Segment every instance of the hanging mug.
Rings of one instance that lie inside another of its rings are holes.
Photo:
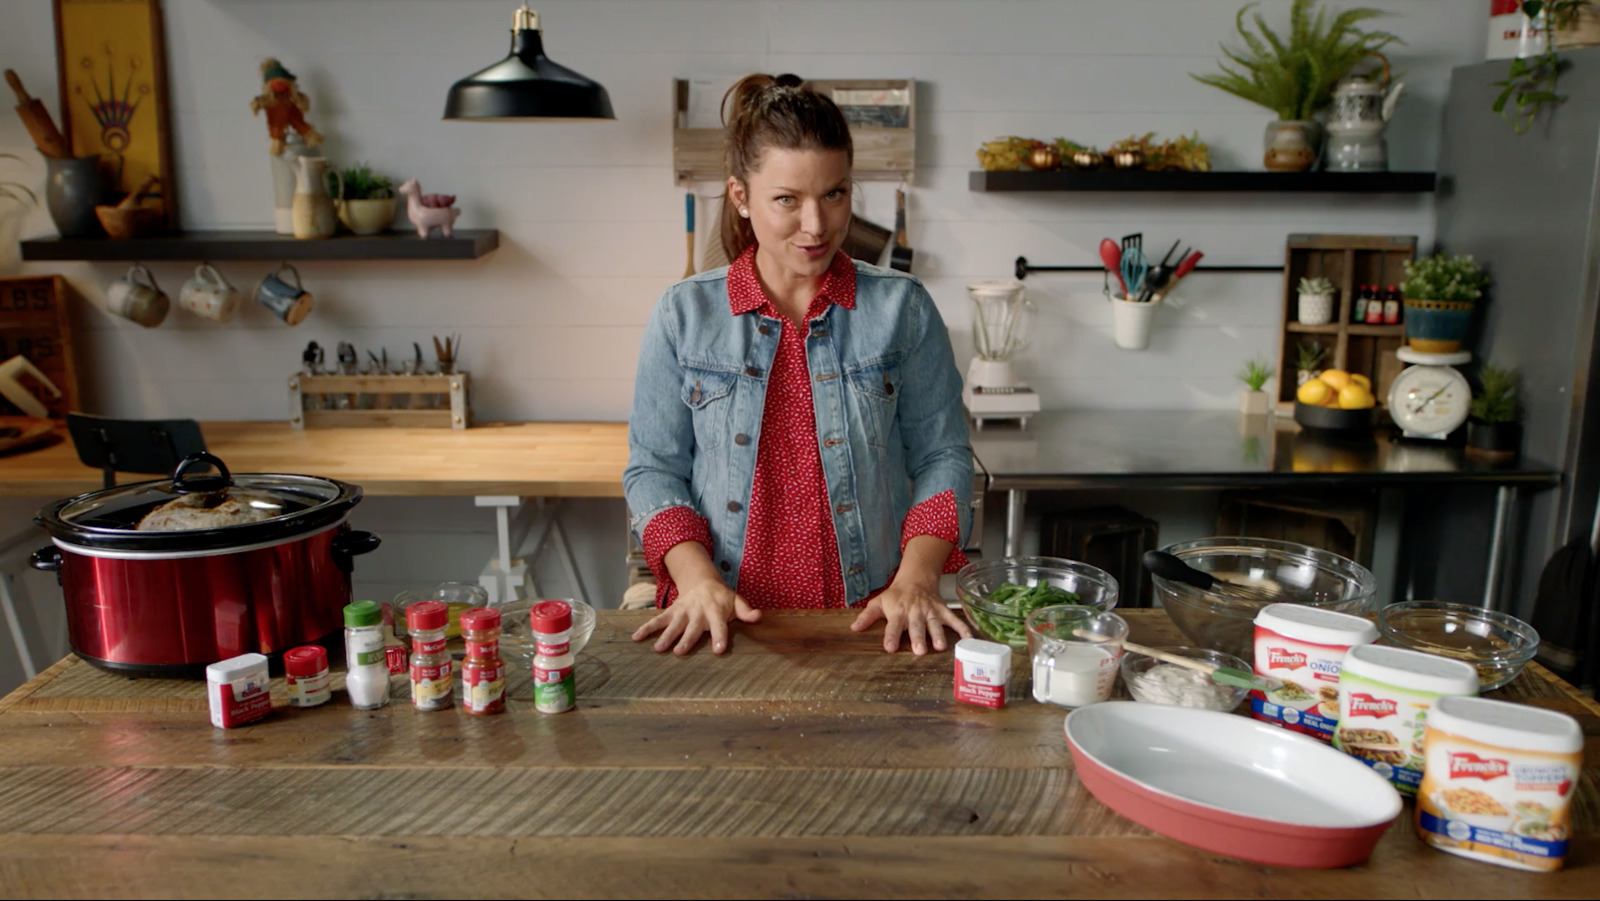
[[[167,316],[171,304],[170,299],[159,287],[150,271],[141,264],[135,264],[123,278],[113,282],[106,290],[106,304],[108,311],[148,328],[160,325]]]
[[[239,292],[225,280],[218,270],[209,263],[202,263],[180,291],[179,302],[182,307],[199,316],[220,323],[227,323],[236,315],[240,302]]]
[[[257,285],[254,294],[256,301],[290,326],[294,326],[303,321],[312,309],[313,296],[301,286],[301,279],[296,269],[288,263],[283,263],[275,272],[267,275]],[[293,277],[292,283],[282,278],[286,274]]]

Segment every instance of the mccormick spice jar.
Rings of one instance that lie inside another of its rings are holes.
[[[270,687],[267,657],[258,653],[248,653],[207,666],[206,670],[208,699],[210,703],[211,723],[218,728],[234,728],[262,719],[270,713]]]
[[[362,599],[344,607],[346,658],[346,690],[352,705],[358,709],[378,709],[388,704],[390,669],[386,661],[385,638],[393,634],[384,623],[383,611],[376,602]]]
[[[1476,669],[1467,663],[1412,650],[1385,646],[1369,645],[1352,648],[1345,659],[1340,687],[1339,716],[1333,746],[1365,762],[1404,794],[1415,795],[1424,775],[1424,732],[1432,707],[1444,696],[1476,696],[1479,686]]]
[[[954,699],[960,702],[992,708],[1005,707],[1011,664],[1011,647],[1005,644],[970,638],[957,641],[954,653]]]
[[[1562,868],[1572,829],[1571,803],[1580,774],[1584,740],[1580,725],[1569,715],[1513,703],[1475,698],[1443,697],[1434,706],[1426,726],[1425,750],[1426,766],[1416,804],[1416,832],[1423,841],[1449,853],[1523,870],[1552,871]]]
[[[1283,687],[1269,693],[1257,688],[1251,692],[1251,707],[1254,718],[1329,742],[1339,714],[1339,690],[1342,662],[1352,646],[1370,644],[1379,637],[1374,623],[1362,617],[1280,602],[1263,607],[1255,619],[1254,669],[1257,674],[1281,681]]]
[[[327,702],[331,697],[331,681],[326,650],[319,645],[307,645],[288,650],[283,656],[290,705],[297,707],[315,707]]]
[[[570,640],[572,620],[571,606],[563,601],[544,601],[530,608],[530,629],[534,633],[536,654],[532,666],[536,708],[539,712],[552,714],[568,711],[575,707],[575,679],[573,671],[574,659],[570,652]]]
[[[469,714],[482,715],[502,713],[505,709],[505,668],[498,651],[502,619],[500,611],[486,608],[472,608],[462,613],[459,622],[466,649],[466,655],[462,665],[461,681],[463,690],[462,707]]]
[[[449,625],[448,607],[442,602],[427,601],[413,604],[406,609],[407,625],[412,641],[410,672],[413,705],[417,710],[432,711],[446,709],[452,705],[453,675],[453,662],[446,649],[446,631]]]

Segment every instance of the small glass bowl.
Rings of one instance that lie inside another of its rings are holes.
[[[1019,651],[1027,646],[1026,612],[1018,616],[1008,607],[989,602],[988,597],[1007,583],[1030,587],[1045,584],[1078,595],[1075,605],[1091,607],[1100,612],[1110,611],[1117,605],[1118,587],[1116,579],[1104,571],[1084,563],[1052,557],[1020,557],[970,563],[956,574],[957,594],[968,622],[982,638],[1008,644]]]
[[[1474,666],[1479,673],[1480,691],[1487,692],[1502,687],[1513,680],[1536,654],[1540,640],[1536,630],[1515,617],[1469,605],[1434,601],[1409,601],[1389,605],[1377,611],[1377,626],[1384,640],[1396,646],[1461,660]]]
[[[1234,711],[1249,693],[1248,689],[1216,683],[1203,673],[1191,671],[1198,684],[1210,690],[1216,699],[1215,705],[1201,702],[1195,696],[1200,692],[1188,692],[1188,696],[1173,700],[1154,696],[1144,685],[1145,674],[1166,662],[1129,651],[1124,657],[1120,668],[1124,684],[1132,697],[1139,702],[1160,703],[1224,711]],[[1185,646],[1155,648],[1169,653],[1247,672],[1252,672],[1251,666],[1238,657],[1215,650]]]
[[[530,663],[535,655],[535,642],[529,619],[532,606],[552,599],[542,598],[520,598],[496,607],[502,615],[502,627],[501,648],[506,655]],[[593,632],[596,624],[596,616],[594,608],[582,601],[571,599],[557,599],[572,607],[572,631],[570,639],[570,653],[575,656],[584,649]]]

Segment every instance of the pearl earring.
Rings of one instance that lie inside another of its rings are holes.
[[[749,213],[747,208],[741,208],[739,213],[742,218],[749,218]]]

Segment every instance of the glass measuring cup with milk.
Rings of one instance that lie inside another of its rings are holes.
[[[1075,708],[1107,700],[1114,687],[1128,629],[1127,622],[1115,614],[1077,605],[1059,605],[1037,609],[1026,617],[1027,640],[1032,671],[1033,697],[1037,702]]]

